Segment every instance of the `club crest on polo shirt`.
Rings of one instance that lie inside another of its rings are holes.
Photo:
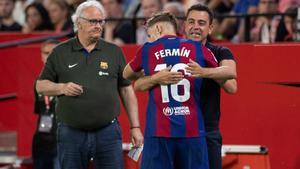
[[[100,64],[100,68],[103,69],[108,69],[108,63],[106,62],[102,62],[101,60]]]

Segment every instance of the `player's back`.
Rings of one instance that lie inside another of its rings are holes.
[[[202,114],[200,107],[200,91],[202,82],[202,78],[196,78],[190,77],[190,74],[186,72],[185,68],[190,59],[195,61],[203,67],[207,67],[207,56],[210,55],[208,50],[198,42],[172,36],[168,36],[159,39],[151,43],[146,43],[140,51],[141,59],[141,65],[146,75],[152,75],[159,71],[165,69],[169,66],[172,66],[171,71],[178,72],[182,72],[184,76],[183,80],[182,80],[176,84],[168,85],[162,85],[156,86],[149,91],[150,92],[147,113],[147,120],[145,136],[176,137],[196,137],[204,135],[204,128]]]

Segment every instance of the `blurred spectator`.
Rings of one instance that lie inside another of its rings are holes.
[[[72,23],[70,15],[69,7],[67,3],[63,0],[51,0],[51,1],[48,8],[49,16],[54,27],[55,32],[70,31],[73,29]]]
[[[209,0],[208,3],[208,7],[213,11],[216,16],[229,14],[233,7],[236,0]],[[224,40],[223,34],[222,36],[217,30],[219,29],[220,24],[224,19],[225,18],[220,18],[214,17],[213,23],[214,27],[214,28],[211,34],[210,38],[214,41]]]
[[[40,3],[47,9],[45,10],[49,11],[49,6],[52,1],[53,0],[36,0],[34,1]]]
[[[210,9],[214,11],[214,13],[221,14],[227,13],[230,12],[233,7],[236,0],[208,0],[207,5]]]
[[[163,7],[163,5],[162,0],[141,0],[141,5],[144,17],[149,18],[154,14],[161,11]]]
[[[227,39],[229,39],[233,38],[232,41],[235,42],[244,42],[245,40],[244,34],[245,28],[244,19],[240,18],[227,18],[225,19],[224,19],[220,26],[218,30],[218,33],[222,35]],[[232,15],[239,14],[253,14],[257,13],[257,9],[259,1],[260,0],[237,0],[232,11],[231,12]],[[253,24],[253,20],[254,21],[252,18],[251,24]]]
[[[134,2],[138,0],[123,0],[122,4],[123,8],[124,15],[126,10],[127,11],[130,6],[134,3],[136,3]]]
[[[66,1],[71,8],[72,10],[71,10],[73,14],[73,11],[75,11],[75,10],[79,5],[80,4],[85,1],[87,0],[66,0]]]
[[[23,26],[25,23],[25,8],[35,0],[16,0],[15,5],[14,11],[13,12],[13,16],[16,21]]]
[[[141,7],[143,15],[142,17],[149,18],[154,14],[158,12],[162,11],[163,7],[162,1],[160,0],[141,0]],[[142,22],[138,22],[138,24],[136,32],[136,38],[137,44],[143,45],[146,41],[147,43],[147,34],[144,28],[144,21]]]
[[[21,31],[22,29],[21,25],[17,23],[14,19],[12,15],[15,3],[15,0],[0,0],[0,31]]]
[[[280,17],[281,16],[260,16],[255,19],[255,24],[253,28],[251,30],[251,41],[256,42],[258,42],[262,40],[262,36],[264,36],[269,39],[265,39],[264,42],[273,42],[274,40],[276,29],[279,23]],[[260,14],[277,13],[278,5],[278,0],[260,0],[258,7],[258,13]],[[262,29],[265,25],[265,31],[262,31]],[[268,34],[270,35],[266,35],[266,33]]]
[[[113,20],[109,20],[110,19],[121,19],[125,16],[124,15],[122,7],[122,0],[100,0],[103,5],[107,13],[107,17],[108,21],[106,23],[104,26],[104,39],[108,41],[116,44],[120,46],[126,43],[135,43],[135,31],[130,21]]]
[[[300,0],[280,0],[279,3],[279,7],[278,7],[280,12],[283,13],[290,7],[295,6],[299,6],[300,4]]]
[[[128,6],[124,12],[125,17],[132,18],[134,17],[138,17],[142,16],[141,5],[141,4],[140,0],[130,0],[130,6]]]
[[[186,13],[187,9],[193,5],[194,5],[198,3],[205,4],[206,0],[198,0],[200,1],[196,0],[183,0],[179,1],[181,2],[184,8],[184,9]]]
[[[35,2],[27,6],[25,10],[26,22],[23,28],[23,33],[30,33],[36,31],[46,31],[53,30],[53,25],[51,24],[49,16],[47,11],[43,6],[42,4]]]
[[[57,154],[57,150],[56,131],[57,127],[56,118],[55,108],[56,98],[52,96],[46,96],[39,94],[34,89],[34,95],[35,99],[34,106],[34,113],[38,115],[37,127],[33,137],[32,144],[32,149],[33,169],[59,169]],[[41,47],[41,61],[45,64],[47,59],[49,55],[59,42],[54,40],[50,40],[43,43]]]
[[[168,2],[164,4],[163,10],[166,11],[170,12],[171,13],[175,16],[177,17],[177,23],[178,27],[177,31],[178,30],[177,34],[182,35],[184,34],[184,22],[185,12],[183,7],[181,3],[179,2]]]
[[[281,41],[292,41],[296,40],[297,22],[298,6],[294,6],[290,7],[284,12],[288,14],[284,16],[281,20],[278,26],[276,33],[276,38],[275,40],[276,42]]]

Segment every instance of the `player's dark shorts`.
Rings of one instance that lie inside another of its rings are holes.
[[[144,143],[144,147],[142,155],[141,169],[209,169],[209,166],[207,150],[207,146],[205,137],[189,138],[171,138],[153,137],[145,138]]]

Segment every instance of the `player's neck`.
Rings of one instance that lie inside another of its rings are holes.
[[[161,34],[161,37],[168,36],[176,36],[176,32],[165,30],[167,31],[163,31]]]

